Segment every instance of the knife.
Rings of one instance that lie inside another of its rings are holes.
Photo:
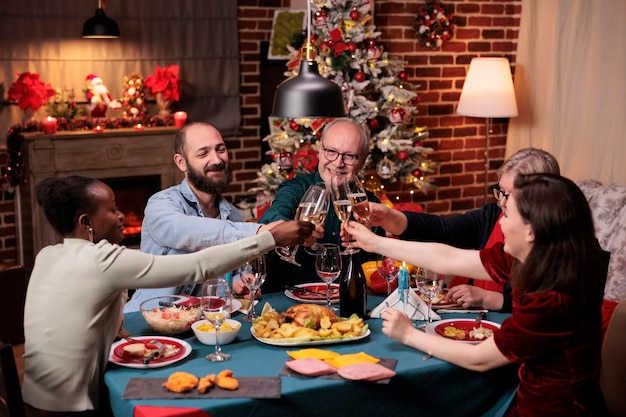
[[[165,350],[166,346],[166,345],[156,340],[153,340],[148,343],[155,345],[158,348],[152,352],[146,357],[144,358],[143,363],[145,364],[149,364],[149,362],[158,356]]]
[[[286,285],[284,288],[293,292],[307,293],[312,294],[323,296],[326,296],[326,293],[319,292],[300,287],[290,286]],[[331,292],[332,294],[332,289]]]

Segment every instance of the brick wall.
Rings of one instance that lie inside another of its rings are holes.
[[[420,7],[425,1],[409,1],[375,0],[375,24],[382,33],[378,41],[390,54],[405,59],[410,82],[421,85],[418,92],[421,100],[416,121],[417,125],[428,125],[431,134],[425,145],[435,148],[430,158],[439,163],[439,168],[433,177],[439,189],[426,195],[416,194],[413,200],[423,204],[427,212],[444,214],[457,213],[479,207],[483,204],[484,165],[483,160],[485,129],[484,119],[469,118],[455,115],[454,112],[470,60],[476,56],[505,56],[514,64],[521,7],[521,0],[446,0],[442,3],[453,10],[457,29],[453,39],[441,49],[433,51],[423,48],[416,39],[412,23]],[[261,162],[260,57],[260,42],[269,40],[274,10],[278,8],[289,8],[290,0],[238,0],[241,83],[241,135],[228,143],[233,163],[234,180],[226,195],[232,199],[245,195],[246,190],[256,185],[255,180]],[[12,200],[0,200],[0,255],[5,259],[15,259],[15,219]],[[504,159],[507,124],[506,120],[494,120],[490,136],[490,183],[497,180],[496,170]]]
[[[458,116],[454,113],[469,63],[474,56],[505,56],[514,64],[521,7],[521,0],[447,0],[442,2],[454,12],[457,29],[454,37],[440,49],[433,51],[422,47],[416,39],[413,22],[424,1],[401,1],[375,0],[375,25],[382,33],[378,40],[390,54],[406,61],[406,69],[413,84],[420,84],[419,93],[421,99],[416,124],[429,126],[430,138],[424,143],[434,149],[430,158],[440,164],[434,178],[439,189],[426,195],[416,194],[412,200],[422,203],[428,212],[445,214],[456,213],[479,207],[483,204],[484,176],[484,154],[485,120]],[[239,23],[241,63],[242,135],[240,156],[246,146],[259,147],[259,45],[261,40],[269,40],[274,9],[288,6],[288,1],[239,0]],[[507,120],[493,120],[490,136],[490,162],[489,181],[495,183],[497,179],[496,170],[504,160]],[[238,166],[244,168],[237,178],[236,191],[241,191],[254,186],[259,154],[248,149],[245,160],[237,160]]]

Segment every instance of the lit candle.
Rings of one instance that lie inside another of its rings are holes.
[[[185,126],[187,122],[187,113],[183,111],[179,111],[174,114],[174,120],[176,129],[177,128],[181,128]]]
[[[144,130],[144,126],[140,123],[139,123],[134,126],[134,128],[135,130],[142,131]]]
[[[55,117],[49,116],[47,118],[43,120],[43,130],[44,134],[52,134],[56,133],[57,129],[57,120]]]
[[[94,132],[99,133],[103,132],[104,128],[103,127],[98,125],[97,127],[96,125],[93,129]]]

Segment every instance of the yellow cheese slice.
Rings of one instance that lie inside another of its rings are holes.
[[[310,358],[324,360],[339,356],[339,354],[333,351],[313,348],[309,348],[307,349],[303,349],[295,351],[287,351],[287,353],[291,358],[295,359]]]
[[[378,363],[379,359],[371,356],[363,352],[359,352],[359,353],[339,355],[331,358],[324,359],[326,362],[336,368],[339,368],[344,366],[362,363]]]

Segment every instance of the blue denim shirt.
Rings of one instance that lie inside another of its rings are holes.
[[[170,187],[155,194],[149,199],[145,209],[141,235],[141,251],[157,255],[178,254],[194,252],[204,248],[233,242],[256,234],[261,224],[244,222],[239,210],[223,198],[219,202],[220,218],[208,218],[204,214],[196,197],[185,178],[180,185]],[[186,286],[152,289],[138,289],[124,308],[124,312],[138,311],[140,303],[153,297],[177,294],[192,295],[196,289],[194,283]]]

